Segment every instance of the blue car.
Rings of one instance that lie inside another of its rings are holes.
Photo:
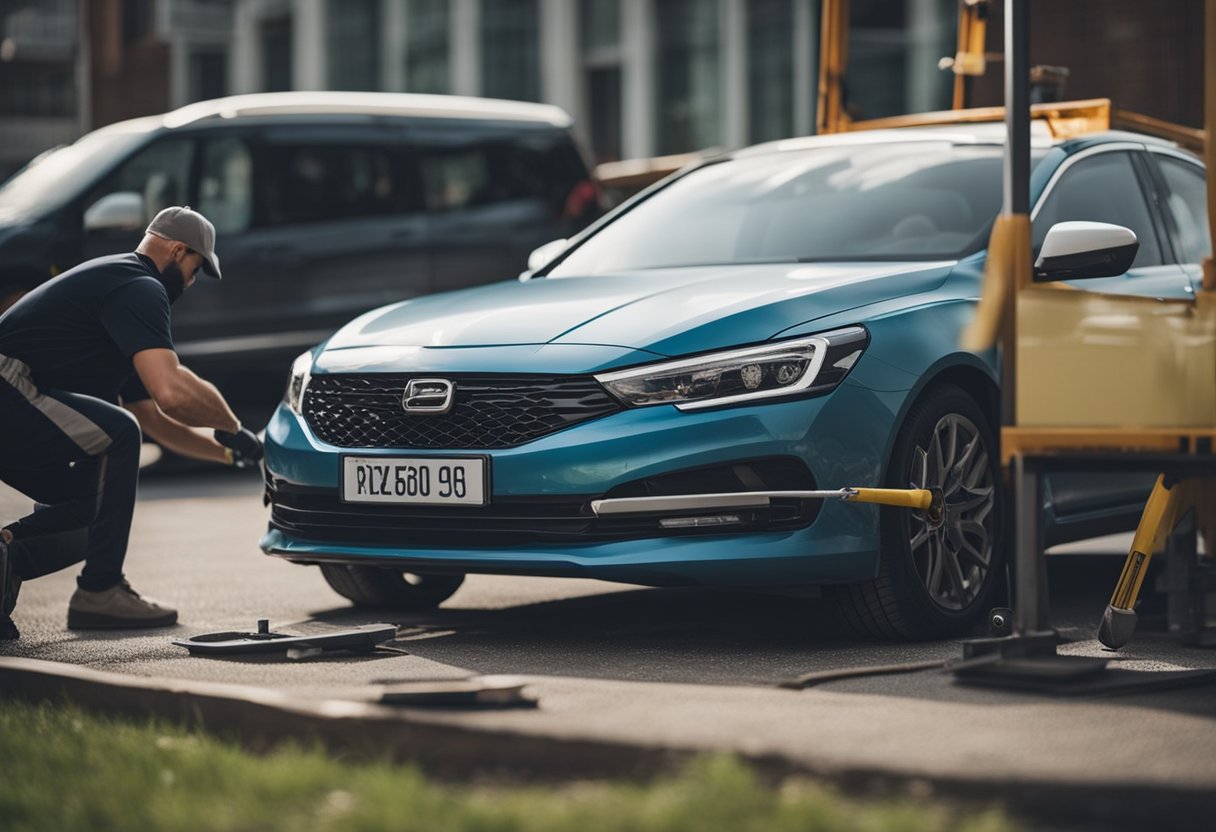
[[[1004,583],[1006,513],[997,441],[1000,409],[998,356],[961,350],[958,337],[975,309],[989,234],[1001,200],[1002,128],[996,124],[803,138],[748,148],[668,177],[573,238],[538,251],[530,272],[501,283],[404,301],[364,314],[294,362],[286,395],[266,430],[266,496],[272,511],[262,550],[294,562],[319,565],[332,588],[357,604],[415,610],[433,607],[454,593],[467,573],[586,577],[648,585],[706,585],[789,592],[816,586],[862,632],[889,638],[933,638],[964,631],[986,612]],[[1098,222],[1133,230],[1140,245],[1107,277],[1074,282],[1078,289],[1192,298],[1206,239],[1204,171],[1198,158],[1165,141],[1113,132],[1059,142],[1035,128],[1032,186],[1036,253],[1058,223]],[[1049,544],[1134,527],[1147,487],[1142,478],[1056,478],[1047,484]],[[941,492],[944,514],[805,498],[805,491],[861,486],[922,487]]]

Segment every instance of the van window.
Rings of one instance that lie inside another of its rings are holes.
[[[118,192],[134,192],[142,195],[147,222],[164,207],[189,204],[188,192],[191,161],[193,156],[193,141],[189,139],[165,139],[151,144],[121,166],[90,192],[83,205],[86,209],[103,196]]]
[[[252,156],[245,141],[238,138],[222,138],[207,141],[202,145],[198,203],[197,209],[212,222],[218,234],[223,234],[243,231],[249,227],[252,216]]]
[[[267,146],[266,217],[269,225],[284,225],[354,217],[388,215],[405,211],[408,205],[404,184],[390,149],[372,145],[284,144]]]
[[[470,208],[520,200],[542,200],[554,218],[562,218],[568,198],[577,184],[588,178],[585,166],[569,137],[562,131],[471,132],[466,128],[460,134],[455,131],[434,134],[432,141],[420,142],[417,150],[427,209],[437,211]]]

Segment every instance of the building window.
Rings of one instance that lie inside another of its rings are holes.
[[[539,17],[538,0],[482,0],[481,11],[482,94],[489,97],[531,101],[540,101],[539,50]]]
[[[848,52],[846,110],[854,120],[863,120],[919,112],[948,109],[952,106],[953,74],[937,69],[937,59],[954,54],[957,48],[958,0],[852,0],[849,7],[850,25]]]
[[[380,68],[380,45],[381,37],[380,0],[344,0],[327,4],[328,80],[330,89],[374,91],[381,88]]]
[[[189,100],[193,102],[221,97],[227,93],[227,77],[228,55],[226,50],[212,50],[196,50],[189,55]]]
[[[581,53],[583,57],[585,92],[587,104],[588,131],[596,163],[619,160],[623,154],[622,135],[622,65],[620,0],[582,0],[580,10],[581,36]]]
[[[793,134],[793,74],[794,70],[793,39],[793,0],[753,0],[746,4],[748,45],[749,139],[754,143],[788,137]]]
[[[720,101],[719,21],[717,0],[657,0],[655,7],[657,22],[657,41],[660,46],[658,61],[658,110],[656,122],[659,130],[657,145],[661,153],[678,153],[714,146],[721,142]]]
[[[269,92],[292,90],[292,21],[290,16],[263,19],[260,24],[260,36],[262,48],[262,89]]]
[[[150,37],[155,30],[156,0],[122,0],[122,32],[124,45],[131,45],[142,41]]]
[[[406,46],[405,67],[406,89],[413,92],[442,94],[450,91],[449,61],[450,49],[450,6],[448,0],[408,0],[406,7]]]

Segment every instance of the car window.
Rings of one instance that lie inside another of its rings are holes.
[[[249,227],[252,216],[252,198],[253,168],[251,151],[243,139],[233,137],[208,140],[202,144],[198,202],[197,209],[215,225],[217,233],[224,234],[242,231]]]
[[[633,269],[745,263],[850,260],[949,260],[981,248],[1001,202],[1001,147],[917,141],[840,146],[749,154],[693,170],[620,215],[575,250],[550,272],[551,276],[595,275]]]
[[[285,225],[336,219],[396,214],[406,210],[405,181],[399,176],[397,162],[391,148],[368,144],[352,145],[324,144],[269,144],[265,160],[270,173],[265,179],[266,220],[269,225]]]
[[[74,143],[45,152],[34,159],[0,186],[0,215],[19,216],[48,207],[62,204],[78,196],[85,185],[113,164],[130,153],[147,139],[147,133],[121,124],[87,134]]]
[[[428,210],[440,211],[469,208],[522,200],[541,200],[555,217],[587,209],[584,203],[572,207],[569,202],[579,183],[589,179],[586,168],[572,141],[564,131],[538,130],[515,131],[454,128],[418,130],[415,145]]]
[[[1166,201],[1177,228],[1180,261],[1186,263],[1198,263],[1211,254],[1212,244],[1209,234],[1206,186],[1203,169],[1196,165],[1158,154],[1156,157],[1167,187]]]
[[[194,148],[194,140],[185,138],[171,138],[154,142],[119,167],[88,194],[85,201],[86,208],[102,197],[115,192],[136,192],[143,198],[146,220],[150,221],[164,207],[189,204],[189,180]]]
[[[1046,197],[1033,221],[1033,248],[1036,256],[1051,225],[1067,221],[1089,221],[1109,223],[1127,227],[1135,233],[1140,244],[1133,268],[1160,265],[1164,263],[1150,212],[1128,152],[1104,152],[1078,161],[1064,172]]]

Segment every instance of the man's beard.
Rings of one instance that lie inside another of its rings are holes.
[[[185,285],[184,276],[180,268],[176,262],[171,262],[161,271],[160,280],[167,292],[170,304],[174,304],[184,291]]]

